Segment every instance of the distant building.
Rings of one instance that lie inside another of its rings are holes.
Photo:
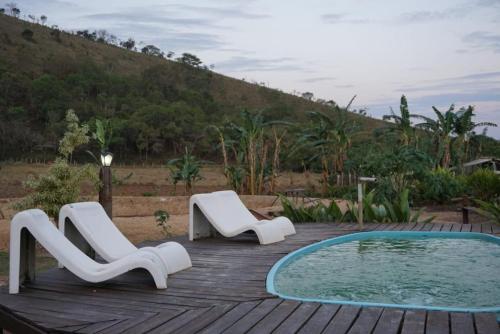
[[[500,159],[496,158],[487,157],[483,157],[466,163],[463,165],[465,173],[471,173],[475,170],[480,168],[483,169],[489,169],[493,170],[496,174],[500,174]]]

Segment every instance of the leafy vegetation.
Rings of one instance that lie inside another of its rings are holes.
[[[79,199],[81,186],[84,181],[91,181],[97,187],[99,183],[96,170],[90,165],[85,165],[81,167],[74,167],[70,166],[69,161],[75,148],[89,142],[88,127],[80,125],[77,117],[73,110],[69,110],[66,117],[67,125],[67,131],[60,142],[59,149],[60,154],[49,170],[47,174],[37,178],[32,178],[25,182],[25,186],[31,190],[30,194],[15,205],[16,209],[22,210],[37,207],[42,209],[52,218],[57,219],[61,207],[66,204],[75,202]]]
[[[308,206],[296,206],[291,200],[280,194],[280,200],[283,207],[282,215],[287,216],[293,223],[308,222],[338,222],[343,221],[344,215],[335,201],[333,199],[328,206],[319,201],[317,204]]]
[[[167,211],[163,210],[157,210],[154,212],[154,216],[157,223],[157,226],[161,227],[166,237],[168,237],[172,235],[171,230],[171,226],[167,223],[170,218],[170,214]]]
[[[393,202],[385,198],[380,205],[375,202],[375,190],[370,191],[363,199],[362,206],[364,222],[372,222],[385,223],[389,222],[400,223],[432,222],[434,216],[421,221],[420,217],[424,209],[422,208],[415,212],[411,211],[409,198],[409,189],[404,189]],[[281,195],[280,198],[283,208],[283,215],[295,222],[354,222],[358,221],[359,215],[359,207],[357,202],[347,201],[347,209],[343,212],[335,200],[331,200],[329,206],[319,201],[317,204],[305,206],[297,206],[289,199]]]
[[[202,178],[200,174],[201,163],[197,160],[195,156],[190,153],[186,146],[184,155],[180,158],[172,159],[167,162],[167,167],[170,171],[171,176],[174,186],[176,186],[178,182],[183,182],[185,185],[185,195],[192,194],[192,188],[194,183]]]
[[[439,167],[426,173],[422,180],[418,180],[417,189],[418,199],[425,202],[432,202],[441,204],[450,202],[454,198],[460,197],[464,192],[466,187],[465,185],[464,178],[458,178],[451,170]]]
[[[466,177],[466,183],[470,195],[475,198],[487,201],[500,196],[500,176],[492,171],[484,169],[478,169],[471,174]]]
[[[497,198],[496,200],[492,200],[488,202],[486,201],[478,200],[474,201],[479,205],[479,212],[483,215],[489,218],[493,221],[497,223],[500,223],[500,200]]]

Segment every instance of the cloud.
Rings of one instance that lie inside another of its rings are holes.
[[[321,19],[326,23],[331,24],[339,24],[343,23],[356,24],[365,24],[370,22],[371,21],[365,18],[350,18],[349,15],[345,14],[337,13],[327,13],[329,14],[325,14],[321,15]]]
[[[177,51],[204,50],[211,50],[219,48],[227,44],[222,41],[218,35],[206,33],[198,33],[176,32],[172,32],[163,35],[165,36],[161,38],[152,39],[153,43],[157,44],[165,49]]]
[[[476,49],[485,50],[490,50],[496,53],[500,53],[500,34],[490,32],[482,31],[475,31],[464,36],[462,39],[463,42],[469,45],[469,47]]]
[[[171,5],[167,5],[167,7],[172,7],[184,11],[198,14],[203,12],[203,15],[208,15],[222,19],[230,18],[235,19],[247,19],[251,20],[256,19],[263,19],[271,17],[267,14],[255,13],[250,11],[243,6],[223,7],[216,7],[198,6],[182,4],[175,4]]]
[[[308,83],[314,83],[318,82],[331,81],[336,79],[333,77],[324,76],[322,77],[313,77],[304,79],[301,81]]]
[[[269,71],[301,71],[306,69],[303,66],[297,63],[295,59],[289,57],[273,58],[266,59],[254,58],[243,56],[234,56],[228,60],[217,63],[216,67],[221,70],[229,72],[246,72]]]

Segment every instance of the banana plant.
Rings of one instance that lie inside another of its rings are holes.
[[[201,162],[197,160],[195,156],[190,153],[186,146],[184,155],[180,158],[172,159],[167,162],[167,167],[170,171],[172,180],[174,185],[174,191],[175,193],[175,188],[178,182],[184,182],[185,186],[185,194],[191,194],[193,185],[197,181],[203,179],[200,174],[201,168]]]

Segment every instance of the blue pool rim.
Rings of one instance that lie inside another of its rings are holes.
[[[435,238],[476,239],[486,240],[500,245],[500,237],[482,233],[470,232],[442,232],[420,231],[373,231],[369,232],[354,233],[325,240],[306,246],[290,253],[275,263],[269,272],[266,279],[266,288],[268,293],[275,295],[281,298],[305,302],[314,302],[326,304],[333,304],[348,305],[370,307],[378,307],[408,309],[432,310],[454,312],[467,312],[471,313],[480,312],[489,312],[500,313],[500,306],[494,307],[482,307],[472,308],[437,306],[428,306],[409,304],[395,304],[340,300],[332,300],[312,298],[303,298],[286,295],[277,292],[274,285],[275,276],[281,266],[286,264],[291,261],[294,257],[304,255],[313,252],[322,247],[349,242],[349,241],[362,240],[372,238],[382,238],[386,237],[391,238]]]

